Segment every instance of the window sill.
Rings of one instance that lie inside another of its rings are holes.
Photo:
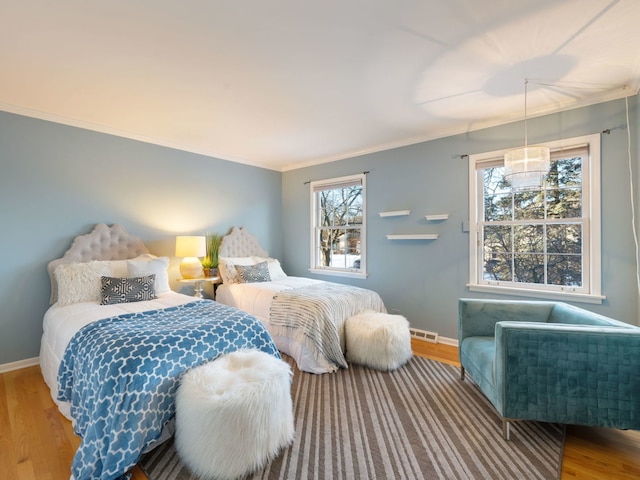
[[[569,301],[593,304],[601,304],[607,296],[588,294],[539,290],[514,288],[501,286],[470,284],[466,284],[470,291],[490,293],[537,298],[548,300]]]
[[[335,276],[353,278],[360,278],[362,279],[367,278],[367,274],[362,272],[344,271],[335,270],[331,269],[318,269],[310,268],[309,271],[310,273],[322,275]]]

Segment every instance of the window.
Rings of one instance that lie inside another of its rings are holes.
[[[470,156],[470,290],[599,303],[604,299],[600,291],[600,139],[598,134],[546,144],[551,150],[551,167],[541,187],[513,189],[504,176],[503,151]]]
[[[311,214],[312,220],[311,271],[318,273],[360,277],[366,276],[365,239],[365,174],[356,175],[320,181],[311,182]]]

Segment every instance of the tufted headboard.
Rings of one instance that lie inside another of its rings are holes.
[[[149,252],[142,240],[127,233],[121,225],[116,224],[110,227],[105,224],[97,224],[90,233],[78,236],[74,240],[72,244],[63,257],[50,261],[47,267],[51,284],[51,293],[50,304],[57,302],[57,284],[54,273],[57,266],[62,264],[84,262],[95,260],[126,260]]]
[[[247,257],[251,256],[268,257],[268,253],[260,245],[257,239],[246,231],[244,228],[233,227],[231,231],[228,235],[224,236],[220,246],[218,256],[221,257]]]

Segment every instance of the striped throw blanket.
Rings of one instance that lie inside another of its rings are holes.
[[[318,358],[324,358],[335,366],[334,372],[340,367],[347,368],[345,356],[344,323],[347,318],[365,311],[387,312],[382,299],[376,292],[361,288],[327,282],[281,291],[274,296],[270,311],[270,330],[272,334],[290,337],[303,344]]]

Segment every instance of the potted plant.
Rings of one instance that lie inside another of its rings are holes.
[[[217,276],[218,258],[218,251],[222,240],[222,236],[214,233],[214,234],[206,234],[206,254],[202,261],[202,265],[205,277],[210,277]]]

